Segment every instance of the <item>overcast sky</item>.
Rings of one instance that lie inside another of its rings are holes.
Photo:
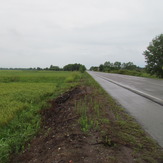
[[[163,0],[92,0],[0,0],[0,67],[48,67],[52,64],[61,67],[69,63],[80,63],[86,65],[88,69],[91,66],[96,66],[107,61],[133,62],[139,66],[145,66],[145,60],[142,54],[154,37],[162,33],[163,33]]]

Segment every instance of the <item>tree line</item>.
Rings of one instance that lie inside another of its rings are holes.
[[[77,63],[73,64],[69,64],[65,65],[63,68],[61,68],[58,66],[50,65],[50,67],[43,68],[39,67],[35,68],[0,68],[2,70],[43,70],[58,71],[78,71],[83,72],[87,69],[86,68],[84,65]]]
[[[147,65],[146,64],[146,69],[149,74],[154,75],[155,75],[160,78],[163,78],[163,34],[161,34],[157,36],[150,42],[148,48],[147,46],[147,50],[145,50],[143,54],[145,57]]]
[[[47,67],[46,70],[61,71],[78,71],[83,72],[87,69],[86,68],[84,65],[77,63],[73,64],[68,64],[63,67],[64,68],[59,68],[61,67],[51,65],[48,69]]]
[[[163,34],[160,34],[154,38],[147,48],[143,53],[143,54],[145,57],[147,65],[146,64],[145,69],[137,66],[132,62],[122,63],[117,61],[113,63],[109,62],[111,61],[106,61],[105,63],[98,66],[93,66],[89,69],[93,71],[110,72],[120,73],[124,70],[129,71],[145,71],[149,73],[150,75],[154,75],[160,78],[163,78]],[[49,67],[43,68],[38,67],[36,68],[0,68],[2,70],[8,70],[6,69],[13,70],[42,70],[61,71],[79,71],[83,72],[87,69],[86,68],[84,65],[77,63],[73,64],[68,64],[61,68],[57,66],[52,65],[48,68]]]
[[[126,72],[123,73],[128,73],[127,71],[133,71],[132,73],[132,75],[134,71],[135,75],[137,75],[136,71],[137,72],[142,72],[142,71],[146,72],[151,75],[154,75],[159,78],[163,78],[163,34],[161,34],[157,36],[149,43],[149,45],[145,51],[143,52],[143,56],[144,54],[147,65],[146,64],[145,68],[141,68],[135,65],[131,62],[126,63],[122,63],[117,61],[117,62],[112,63],[108,61],[103,64],[99,65],[99,67],[95,66],[92,66],[90,69],[90,70],[95,71],[110,72],[121,73],[125,70]]]
[[[93,66],[89,69],[92,71],[97,71],[106,72],[110,72],[112,71],[125,69],[128,70],[136,70],[141,69],[141,68],[137,66],[132,62],[122,63],[117,61],[113,63],[109,62],[111,61],[107,61],[103,64],[100,64],[99,67],[95,67]]]

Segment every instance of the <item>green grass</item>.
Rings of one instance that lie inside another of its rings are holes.
[[[47,101],[58,96],[65,91],[77,85],[81,77],[81,74],[77,72],[64,72],[42,71],[11,71],[5,70],[7,71],[0,71],[0,162],[7,162],[10,154],[23,150],[25,143],[31,139],[40,129],[40,122],[41,118],[38,113],[40,109],[47,107],[48,104]]]
[[[77,102],[76,105],[76,110],[79,115],[80,115],[79,122],[81,126],[81,128],[84,132],[88,132],[89,130],[95,126],[95,124],[94,120],[90,115],[89,117],[87,111],[89,111],[89,107],[88,109],[89,106],[86,106],[89,104],[87,103],[89,99],[86,99],[89,97],[85,97],[85,99],[83,99]]]
[[[51,71],[31,71],[25,70],[27,71],[19,70],[0,70],[0,83],[20,82],[37,83],[56,83],[63,82],[66,78],[70,78],[70,76],[77,77],[79,76],[79,73],[77,72],[68,72],[62,71],[57,72]]]
[[[122,69],[124,70],[114,70],[109,73],[114,73],[126,75],[136,76],[140,77],[153,78],[158,78],[154,75],[151,75],[144,71],[145,70],[140,71],[134,70],[128,70]]]
[[[81,100],[76,102],[76,109],[81,116],[79,120],[80,125],[82,130],[88,133],[92,130],[96,131],[101,133],[100,139],[101,143],[109,147],[112,147],[113,150],[118,152],[120,147],[123,146],[130,148],[133,152],[133,156],[137,162],[157,162],[159,159],[163,161],[163,151],[152,138],[148,136],[138,123],[120,106],[115,102],[112,97],[107,94],[94,79],[87,74],[86,73],[82,83],[92,91],[84,96],[83,96]]]
[[[117,105],[115,101],[86,73],[72,72],[36,71],[0,71],[0,163],[7,163],[11,153],[16,153],[22,151],[25,147],[26,143],[34,137],[40,130],[41,118],[39,112],[42,109],[48,107],[47,101],[55,98],[72,87],[79,85],[90,88],[90,93],[84,95],[80,100],[76,101],[76,112],[80,115],[79,122],[83,131],[88,133],[89,131],[94,130],[100,133],[102,142],[108,146],[114,148],[114,150],[118,149],[118,146],[126,145],[133,149],[135,153],[132,154],[135,156],[140,155],[140,162],[143,161],[153,162],[158,158],[160,158],[160,150],[154,141],[148,137],[138,124],[124,110],[124,109]],[[114,120],[108,118],[111,112],[114,116]],[[110,156],[112,158],[116,160],[116,157]]]
[[[97,84],[91,76],[86,73],[84,75],[83,73],[83,78],[82,85],[88,87],[92,88],[90,93],[85,95],[78,101],[76,101],[76,110],[77,112],[80,116],[79,122],[81,126],[81,128],[84,132],[88,132],[92,129],[99,130],[101,126],[109,126],[110,121],[109,120],[109,119],[104,116],[105,112],[103,109],[104,108],[101,97],[102,99],[104,95],[104,94],[103,93],[107,93]],[[102,92],[102,96],[100,96],[100,95]],[[105,95],[107,96],[106,94]]]
[[[44,97],[45,96],[51,95],[56,89],[56,83],[32,83],[0,83],[0,126],[8,123],[14,116],[17,112],[25,109],[30,107],[31,105],[35,103],[39,103]]]

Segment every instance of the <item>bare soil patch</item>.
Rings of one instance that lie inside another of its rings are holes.
[[[100,130],[92,129],[88,132],[83,132],[79,123],[80,116],[75,110],[76,105],[76,101],[84,98],[84,96],[91,94],[93,90],[91,87],[85,87],[81,87],[75,88],[65,93],[61,96],[51,102],[51,107],[47,109],[42,110],[40,114],[42,115],[42,129],[40,133],[30,142],[30,146],[26,148],[24,152],[19,155],[13,155],[11,159],[11,163],[109,163],[117,163],[149,162],[147,161],[139,160],[139,155],[134,155],[134,149],[130,145],[123,141],[122,141],[116,136],[119,129],[114,122],[115,121],[115,117],[112,111],[109,111],[109,107],[107,104],[102,106],[108,107],[108,110],[105,115],[107,117],[111,120],[111,124],[112,128],[105,128],[110,134],[111,142],[107,143],[102,139],[101,130],[105,130],[104,125]],[[97,100],[100,100],[97,95]],[[101,99],[101,102],[106,102]]]

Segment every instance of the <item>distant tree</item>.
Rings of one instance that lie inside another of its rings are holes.
[[[75,71],[75,69],[73,65],[74,64],[70,64],[66,65],[63,67],[64,71]]]
[[[105,67],[113,67],[113,63],[112,63],[108,61],[107,60],[104,64]]]
[[[43,69],[45,70],[49,70],[49,68],[47,67],[45,68]]]
[[[107,60],[104,64],[104,71],[107,72],[108,72],[114,69],[114,67],[113,63],[112,63],[108,61]]]
[[[65,71],[81,71],[79,70],[84,71],[86,70],[86,69],[84,65],[79,64],[75,63],[76,64],[69,64],[64,66],[63,69]]]
[[[57,66],[55,66],[51,65],[49,69],[49,70],[58,71],[61,69]]]
[[[91,71],[95,71],[108,72],[116,72],[113,70],[119,70],[123,69],[130,70],[141,70],[140,68],[135,65],[131,62],[125,63],[121,64],[123,63],[117,61],[113,63],[109,62],[111,61],[107,61],[103,64],[99,64],[101,65],[98,67],[94,67],[93,65],[90,69]]]
[[[86,69],[87,68],[83,65],[80,65],[79,71],[82,73],[84,73]]]
[[[151,74],[152,75],[156,75],[158,77],[163,78],[163,34],[159,34],[161,35],[155,37],[152,41],[147,48],[148,49],[144,51],[143,55],[145,56],[146,62],[147,63],[146,68],[147,72]]]
[[[104,71],[105,66],[102,64],[99,66],[99,71],[102,71],[100,72]]]
[[[123,63],[121,67],[122,67],[122,69],[132,70],[136,70],[137,66],[132,63],[134,62],[130,62],[126,63]]]
[[[114,63],[114,69],[118,70],[121,69],[121,62],[118,62],[118,61]]]
[[[39,67],[37,67],[37,70],[43,70]]]
[[[99,67],[93,66],[91,68],[90,66],[90,71],[98,71],[99,69]]]

